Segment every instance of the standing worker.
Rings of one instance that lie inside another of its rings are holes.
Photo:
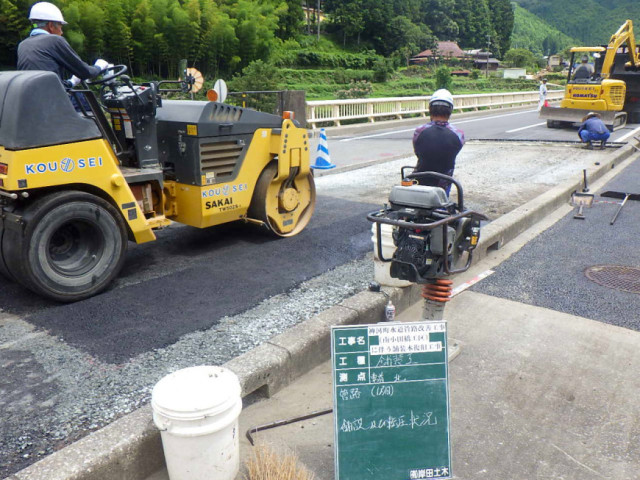
[[[42,70],[56,73],[64,85],[69,88],[76,86],[80,81],[92,78],[101,74],[109,65],[107,61],[100,59],[96,61],[94,66],[89,65],[82,61],[77,54],[62,36],[62,25],[66,24],[59,8],[48,2],[38,2],[33,5],[30,11],[29,20],[35,25],[29,36],[18,45],[18,59],[17,66],[18,70]],[[73,75],[68,81],[64,80],[65,73]]]
[[[546,103],[548,90],[547,87],[547,79],[543,77],[541,84],[539,88],[539,98],[538,111],[540,111],[543,106],[547,106]]]
[[[419,160],[413,173],[432,171],[452,176],[455,168],[455,160],[465,141],[463,132],[448,122],[454,107],[453,97],[447,89],[438,89],[431,97],[429,105],[430,122],[417,128],[414,133],[413,138],[414,151]],[[443,188],[448,196],[451,188],[450,182],[434,178],[424,178],[419,180],[420,185],[437,186]]]
[[[604,149],[607,141],[610,135],[610,133],[607,127],[601,119],[601,117],[598,113],[590,112],[582,119],[583,123],[578,130],[578,134],[583,142],[586,142],[586,149],[593,149],[592,141],[601,141],[601,149]]]

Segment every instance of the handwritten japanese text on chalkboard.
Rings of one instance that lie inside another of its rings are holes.
[[[332,352],[334,375],[334,414],[336,441],[336,479],[341,480],[407,480],[431,478],[451,478],[450,465],[446,322],[401,323],[343,327],[333,327],[332,332]]]

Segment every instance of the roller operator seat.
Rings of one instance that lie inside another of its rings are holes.
[[[78,142],[103,137],[94,119],[81,116],[75,111],[68,95],[56,74],[45,71],[13,71],[9,72],[0,72],[0,143],[6,150],[19,150]]]

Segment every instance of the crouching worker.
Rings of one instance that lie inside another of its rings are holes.
[[[593,149],[592,141],[601,141],[601,149],[604,149],[607,141],[610,135],[610,133],[607,127],[601,119],[601,117],[598,113],[590,112],[582,120],[583,122],[578,131],[578,134],[583,142],[586,142],[586,149]]]

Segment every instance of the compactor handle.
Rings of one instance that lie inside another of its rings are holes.
[[[403,180],[408,177],[407,176],[405,173],[406,168],[407,169],[411,169],[413,171],[415,170],[415,166],[404,166],[402,167],[401,168],[401,180]]]

